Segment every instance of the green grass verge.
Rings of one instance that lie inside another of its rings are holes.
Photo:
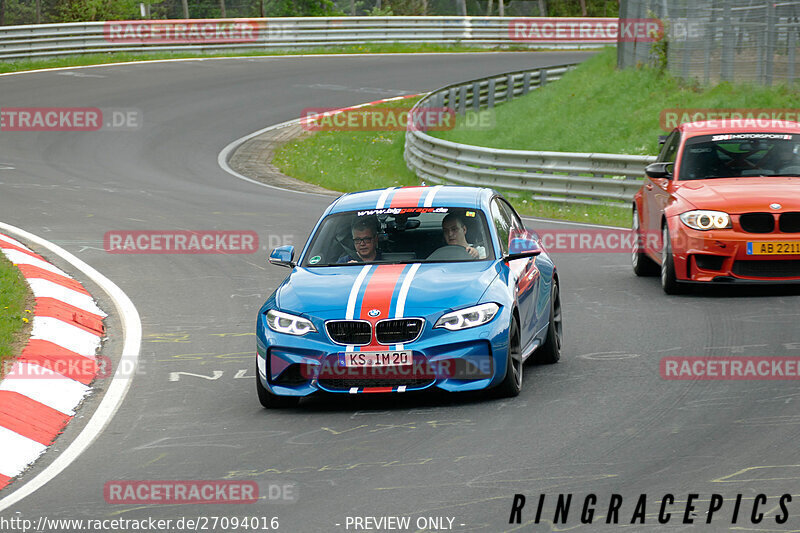
[[[422,53],[508,51],[530,51],[530,48],[523,46],[513,46],[502,48],[491,48],[471,46],[420,44],[413,45],[387,43],[325,47],[311,47],[300,49],[271,49],[238,52],[234,50],[227,52],[202,54],[189,52],[183,53],[138,53],[118,52],[102,54],[92,54],[71,56],[42,60],[23,60],[8,62],[0,62],[0,73],[15,72],[50,68],[69,67],[125,62],[187,58],[242,57],[282,55],[322,54],[393,53]]]
[[[394,186],[418,185],[420,181],[406,166],[403,156],[405,131],[358,131],[354,132],[334,131],[323,131],[285,144],[277,150],[273,162],[282,172],[292,177],[336,191],[347,192]],[[556,202],[535,201],[527,194],[515,191],[502,191],[521,214],[539,217],[586,222],[627,227],[630,223],[630,211],[626,208],[595,206],[567,205]],[[411,99],[383,104],[375,107],[392,107],[410,109],[418,99]]]
[[[3,372],[3,362],[7,359],[16,357],[21,349],[23,339],[27,337],[27,333],[32,315],[27,305],[33,303],[33,298],[30,294],[27,284],[18,269],[0,253],[0,376]]]
[[[616,50],[609,48],[592,57],[558,81],[495,108],[493,127],[480,129],[467,126],[461,119],[451,131],[432,132],[435,136],[456,142],[499,148],[513,149],[636,154],[658,154],[657,136],[669,133],[660,128],[661,110],[680,108],[796,108],[800,92],[797,87],[776,86],[771,88],[750,84],[733,84],[725,82],[714,86],[703,87],[691,82],[686,82],[653,68],[616,70]]]
[[[419,185],[419,179],[406,166],[403,156],[405,135],[404,131],[321,131],[285,144],[277,150],[273,162],[286,175],[336,191],[347,192],[394,186]],[[418,97],[375,106],[409,109],[417,102]]]

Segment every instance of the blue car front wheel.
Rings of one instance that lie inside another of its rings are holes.
[[[519,324],[515,316],[509,328],[509,345],[508,350],[506,376],[496,390],[498,397],[517,397],[522,389],[523,370],[522,353],[521,355]]]
[[[256,387],[259,400],[262,406],[269,409],[293,407],[299,405],[299,397],[287,396],[277,396],[265,388],[261,382],[261,378],[258,373],[258,366],[256,369]]]
[[[552,364],[557,363],[560,359],[560,351],[562,343],[562,321],[560,295],[558,285],[554,279],[552,284],[551,295],[549,324],[547,334],[545,341],[535,353],[535,361],[541,364]]]

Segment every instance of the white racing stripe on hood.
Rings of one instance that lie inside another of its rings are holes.
[[[427,194],[424,202],[423,207],[432,207],[433,201],[436,194],[442,187],[442,185],[438,185],[431,188]]]
[[[404,279],[399,292],[397,302],[395,313],[395,318],[403,318],[404,310],[405,305],[410,286],[417,271],[420,267],[422,263],[416,263],[411,266]]]
[[[393,192],[397,187],[390,187],[383,191],[379,197],[376,205],[376,209],[380,209],[384,208],[386,200],[391,192]]]

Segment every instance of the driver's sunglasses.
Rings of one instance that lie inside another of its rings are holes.
[[[359,244],[371,243],[372,242],[374,238],[372,237],[369,237],[365,238],[354,238],[353,240],[354,244],[358,245]]]

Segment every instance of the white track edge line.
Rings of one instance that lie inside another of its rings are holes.
[[[95,64],[45,68],[22,71],[0,73],[0,77],[36,73],[43,73],[70,70],[146,64],[199,61],[206,61],[240,59],[272,59],[305,58],[338,57],[364,57],[409,56],[458,55],[498,54],[521,53],[514,51],[489,50],[485,51],[455,52],[415,52],[373,53],[289,54],[243,55],[219,56],[208,57],[204,56],[179,58],[156,59]],[[532,48],[521,52],[524,53],[595,52],[597,49],[542,49]]]
[[[274,130],[299,125],[303,122],[304,117],[298,117],[298,118],[272,125],[261,129],[237,139],[231,142],[220,151],[217,158],[218,164],[224,171],[241,180],[257,185],[273,189],[287,192],[331,198],[334,195],[289,189],[268,184],[245,176],[237,172],[228,165],[228,159],[234,151],[247,141],[264,133]],[[410,95],[400,95],[357,105],[361,106],[374,105],[385,102],[406,98],[410,98],[418,96],[423,96],[428,93],[421,93]],[[335,111],[343,111],[351,108],[342,108]]]
[[[30,480],[0,500],[0,512],[5,510],[45,485],[65,469],[83,453],[98,437],[111,420],[121,405],[133,380],[141,346],[142,330],[141,320],[139,314],[130,298],[113,282],[82,260],[60,247],[38,236],[11,225],[0,222],[0,228],[24,239],[44,247],[56,254],[82,272],[98,285],[112,300],[121,318],[124,340],[121,357],[132,360],[132,367],[127,364],[118,367],[106,392],[96,410],[87,424],[65,450],[58,455],[55,460]]]
[[[220,151],[217,158],[218,164],[225,172],[241,180],[257,185],[276,190],[301,194],[332,198],[334,197],[328,194],[318,193],[289,189],[268,184],[245,176],[237,172],[228,165],[228,159],[235,150],[244,143],[257,136],[270,131],[300,124],[302,118],[297,118],[264,128],[242,137],[231,142]]]

